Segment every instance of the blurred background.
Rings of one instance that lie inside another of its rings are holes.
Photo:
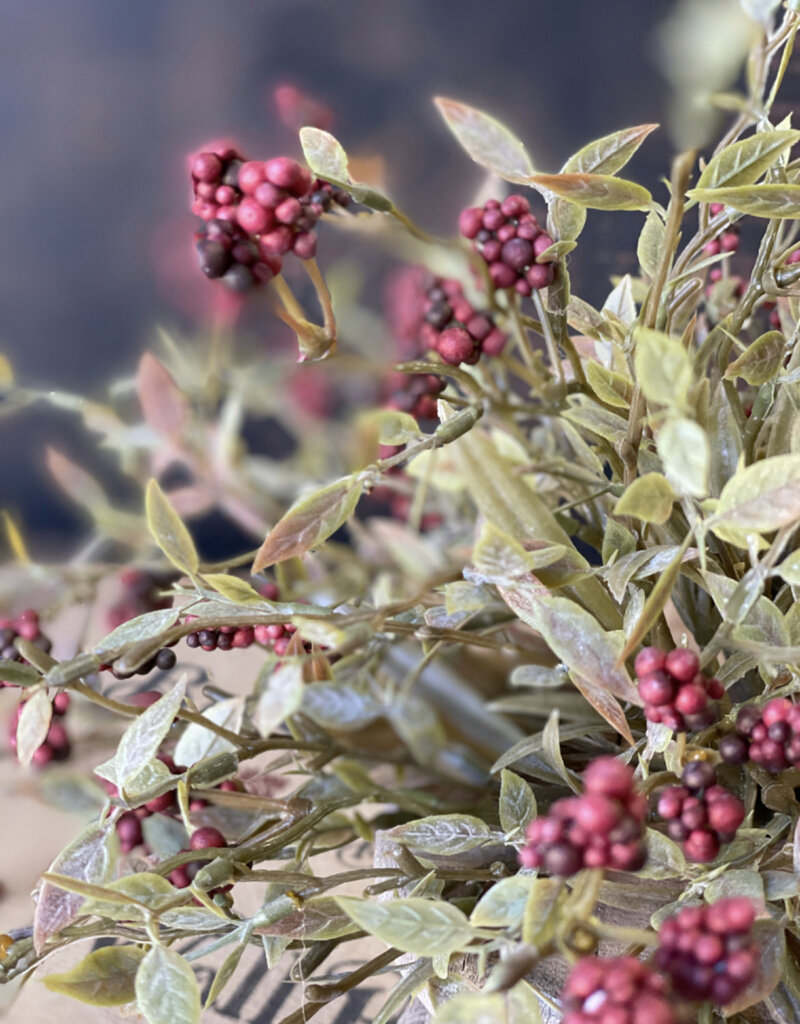
[[[335,114],[333,130],[352,154],[384,156],[388,191],[413,218],[433,232],[454,233],[458,210],[469,201],[483,178],[441,123],[429,100],[433,94],[449,95],[494,113],[526,141],[537,168],[556,170],[580,145],[612,130],[642,122],[687,123],[676,114],[680,84],[707,75],[719,49],[720,88],[738,65],[742,41],[755,30],[736,0],[607,0],[603,3],[541,3],[534,0],[438,0],[350,0],[336,5],[322,0],[144,0],[129,4],[107,0],[4,0],[0,17],[0,216],[4,255],[0,277],[0,344],[20,383],[74,390],[100,398],[111,379],[131,374],[157,323],[190,330],[207,310],[207,284],[189,265],[192,258],[186,153],[219,136],[235,138],[245,153],[259,158],[300,152],[295,136],[276,114],[274,88],[289,82],[325,103]],[[65,453],[82,451],[86,438],[74,416],[38,409],[0,420],[0,506],[10,505],[25,524],[31,543],[68,540],[83,525],[80,515],[50,480],[42,463],[41,450],[54,436]],[[602,302],[611,275],[631,271],[641,216],[592,214],[571,267],[577,289],[589,301]],[[668,128],[652,135],[625,173],[665,198],[661,184],[675,142],[686,143]],[[679,13],[692,8],[698,18],[715,12],[716,49],[708,33],[681,38]],[[268,346],[273,322],[262,305],[248,328]]]

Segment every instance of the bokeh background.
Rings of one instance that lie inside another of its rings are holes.
[[[335,113],[334,131],[352,153],[384,155],[390,193],[416,220],[435,232],[453,233],[459,208],[467,203],[483,177],[444,128],[429,100],[434,93],[455,97],[495,113],[525,140],[538,167],[552,171],[586,141],[632,123],[675,121],[675,82],[697,75],[697,54],[662,26],[679,8],[736,9],[739,29],[719,47],[728,53],[743,31],[738,0],[607,0],[602,3],[486,0],[261,0],[3,0],[0,16],[0,215],[3,242],[0,281],[0,344],[21,383],[67,389],[100,396],[110,380],[131,373],[157,322],[191,329],[197,292],[186,289],[183,268],[192,232],[185,167],[185,153],[212,137],[233,136],[245,152],[259,157],[298,152],[297,140],[275,114],[273,89],[290,82],[328,104]],[[86,439],[74,416],[38,409],[0,420],[0,505],[14,508],[33,543],[62,549],[83,525],[80,516],[48,478],[40,452],[55,435],[66,454],[82,452]],[[589,300],[602,301],[610,275],[636,269],[631,259],[641,217],[594,214],[572,267],[578,287]],[[653,135],[625,173],[657,191],[674,145],[668,129]],[[264,308],[249,328],[268,345],[271,326]],[[707,37],[693,44],[709,55],[713,46]]]

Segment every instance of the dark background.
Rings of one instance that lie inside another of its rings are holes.
[[[495,113],[525,140],[538,168],[555,171],[569,154],[591,139],[626,125],[663,120],[667,90],[651,56],[651,38],[672,0],[539,3],[534,0],[350,0],[335,4],[325,0],[36,0],[3,0],[0,26],[0,218],[3,257],[0,278],[0,343],[22,384],[72,389],[100,397],[109,380],[132,372],[158,321],[191,328],[193,293],[169,284],[173,248],[182,261],[191,227],[184,155],[211,137],[231,136],[256,158],[297,151],[296,139],[275,115],[270,90],[288,81],[326,102],[336,113],[334,131],[352,153],[381,153],[387,159],[390,192],[414,218],[436,232],[453,233],[457,215],[483,177],[441,123],[429,97],[440,92]],[[71,537],[83,521],[48,478],[40,460],[44,444],[55,436],[66,453],[81,451],[81,433],[73,419],[38,409],[0,422],[0,492],[26,523],[31,540]],[[628,271],[641,216],[593,214],[572,268],[582,295],[601,302],[611,274]],[[651,137],[626,173],[665,197],[657,179],[667,171],[670,147],[665,131]],[[270,326],[263,314],[259,329],[267,343]]]

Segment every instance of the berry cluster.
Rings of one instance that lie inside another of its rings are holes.
[[[288,157],[279,157],[266,161],[244,161],[234,149],[229,148],[216,152],[204,152],[195,157],[191,169],[194,197],[192,211],[206,223],[196,235],[201,270],[210,278],[221,278],[235,291],[243,291],[269,280],[282,270],[282,256],[292,252],[301,259],[311,259],[315,255],[317,242],[314,230],[319,217],[335,203],[344,207],[350,201],[347,193],[312,176],[307,169]]]
[[[174,641],[170,646],[159,650],[145,662],[137,668],[129,671],[123,671],[116,668],[114,664],[101,664],[98,671],[110,671],[116,679],[123,680],[139,675],[147,675],[155,669],[162,671],[169,671],[175,666],[177,659],[175,652],[170,649],[178,641]]]
[[[657,814],[667,822],[667,834],[674,840],[681,843],[687,859],[699,863],[712,862],[719,852],[721,844],[731,842],[745,817],[745,807],[735,795],[717,783],[716,770],[710,762],[697,760],[688,763],[681,774],[681,785],[666,787],[657,793]]]
[[[639,685],[639,693],[644,703],[645,716],[649,721],[666,725],[675,732],[697,731],[712,724],[716,718],[716,709],[713,703],[723,696],[724,688],[718,680],[705,677],[699,670],[699,661],[696,654],[688,649],[677,648],[667,652],[655,647],[642,649],[634,662]]]
[[[657,966],[671,978],[674,988],[691,1001],[709,1000],[718,1005],[724,1005],[736,997],[754,979],[758,958],[758,949],[751,932],[755,916],[755,905],[748,899],[739,897],[721,900],[711,905],[686,907],[662,923],[659,932],[659,946],[655,959]]]
[[[575,965],[566,981],[562,994],[563,1024],[677,1024],[680,1019],[675,1006],[669,996],[667,979],[647,964],[633,957],[602,958],[585,956]]]
[[[197,829],[191,835],[189,849],[193,851],[216,848],[227,848],[227,842],[219,830],[210,826],[205,826]],[[185,888],[189,886],[204,862],[189,862],[173,869],[169,875],[170,882],[177,888]],[[233,885],[228,885],[212,891],[211,896],[220,891],[229,891]]]
[[[776,774],[790,767],[800,767],[800,705],[796,705],[784,698],[774,698],[760,709],[751,705],[743,706],[738,713],[735,726],[736,732],[722,738],[718,747],[721,758],[730,763],[740,764],[750,759],[771,773]]]
[[[35,767],[42,768],[54,761],[63,761],[69,758],[71,750],[71,745],[68,733],[61,719],[65,716],[70,704],[70,695],[64,691],[59,691],[53,699],[52,704],[53,718],[50,724],[46,738],[33,754],[32,763]],[[18,724],[25,702],[21,701],[9,722],[9,744],[11,749],[16,751],[17,745],[16,733]]]
[[[496,325],[490,311],[476,309],[465,296],[461,285],[457,280],[435,277],[420,267],[409,267],[392,276],[386,294],[387,316],[405,359],[417,357],[430,350],[437,352],[445,363],[452,365],[477,363],[482,355],[499,356],[508,338]]]
[[[564,877],[569,876],[584,868],[609,868],[625,871],[636,871],[644,865],[646,858],[644,837],[647,802],[645,797],[634,789],[632,769],[613,757],[605,756],[593,760],[584,773],[585,792],[580,796],[560,799],[552,805],[547,816],[532,820],[527,830],[528,845],[520,852],[520,862],[527,868],[543,868],[550,874]]]
[[[462,211],[459,220],[460,234],[473,241],[476,250],[488,265],[489,276],[495,289],[513,289],[522,296],[530,296],[532,292],[550,285],[554,278],[554,266],[552,261],[539,262],[539,258],[554,244],[553,239],[540,227],[536,218],[530,211],[530,205],[522,195],[511,194],[502,201],[490,199],[481,207],[471,207]]]
[[[51,642],[41,631],[39,623],[39,616],[34,610],[28,609],[15,618],[0,618],[0,660],[24,662],[13,642],[19,637],[32,643],[45,652],[50,652]],[[0,686],[4,685],[0,680]]]
[[[290,623],[248,625],[236,627],[226,626],[215,628],[206,628],[190,633],[186,637],[187,645],[191,648],[200,648],[205,651],[240,649],[248,648],[254,643],[269,648],[280,657],[286,654],[297,627]],[[270,601],[278,600],[279,592],[277,586],[273,583],[265,583],[259,589],[259,593]],[[306,642],[303,646],[306,652],[311,651],[311,645]],[[197,616],[187,615],[185,621],[190,621]]]

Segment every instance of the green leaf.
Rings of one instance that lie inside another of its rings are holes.
[[[625,166],[651,132],[657,128],[658,124],[642,124],[612,133],[587,144],[567,160],[562,168],[562,172],[594,173],[608,175],[614,175]]]
[[[482,819],[468,815],[448,814],[421,818],[407,825],[401,826],[393,833],[394,840],[402,845],[410,847],[414,853],[455,854],[466,852],[498,841],[498,837]]]
[[[257,554],[251,570],[254,574],[273,564],[301,555],[320,544],[344,524],[354,511],[362,492],[363,484],[352,476],[348,476],[302,498],[293,505],[267,535]]]
[[[648,828],[646,833],[647,855],[647,861],[644,867],[637,872],[640,878],[659,879],[679,877],[684,876],[687,866],[686,861],[680,846],[664,835],[652,828]]]
[[[559,241],[568,242],[574,242],[579,236],[585,225],[587,215],[586,208],[556,196],[549,205],[550,216],[555,234]]]
[[[659,454],[666,478],[679,493],[701,498],[709,494],[709,470],[711,459],[709,439],[703,428],[694,421],[684,417],[670,416],[659,429],[656,440]]]
[[[143,959],[135,980],[135,992],[139,1010],[150,1024],[201,1024],[201,1004],[199,988],[193,970],[187,961],[173,949],[160,945],[153,945]]]
[[[49,872],[92,883],[102,884],[110,879],[118,850],[118,844],[114,822],[106,821],[103,825],[91,824],[70,844],[58,855],[49,868]],[[43,950],[48,940],[76,918],[84,901],[84,896],[67,892],[50,882],[46,882],[41,885],[34,915],[33,934],[34,946],[38,953]]]
[[[444,1002],[437,1010],[430,1024],[507,1024],[505,998],[499,993],[470,992],[468,993],[459,993]]]
[[[730,869],[708,883],[703,890],[703,897],[706,903],[712,904],[720,900],[735,897],[743,897],[753,900],[759,907],[763,906],[765,900],[764,883],[758,871],[745,869]]]
[[[247,947],[247,943],[240,943],[226,958],[216,973],[205,1002],[205,1009],[215,1002],[220,995],[235,972]]]
[[[790,555],[777,567],[776,572],[788,583],[792,586],[800,586],[800,550],[796,550]]]
[[[335,898],[335,902],[360,928],[399,950],[422,956],[446,955],[466,946],[473,938],[473,930],[462,911],[448,903],[415,897],[394,900],[384,903],[344,896]]]
[[[572,173],[560,174],[543,174],[537,173],[530,176],[529,183],[552,192],[566,200],[588,209],[609,210],[637,210],[646,209],[652,202],[652,196],[644,187],[626,180],[603,174]]]
[[[609,405],[619,408],[629,408],[633,392],[633,384],[628,378],[605,367],[596,361],[592,360],[586,363],[585,369],[588,382],[594,392],[600,400]]]
[[[265,685],[261,691],[252,714],[253,723],[261,736],[266,738],[291,715],[299,709],[304,697],[303,670],[301,664],[294,662],[287,662],[271,671]]]
[[[212,588],[229,600],[241,605],[260,605],[264,608],[268,608],[270,603],[248,583],[240,578],[226,573],[203,574],[203,580]]]
[[[522,934],[523,942],[533,946],[544,946],[551,940],[555,933],[561,914],[561,909],[566,899],[567,894],[560,880],[556,878],[537,878],[530,891],[524,914]]]
[[[683,413],[688,411],[687,393],[693,379],[692,361],[689,354],[680,341],[661,332],[640,327],[635,330],[634,337],[636,344],[634,362],[637,379],[648,401],[664,405]]]
[[[561,750],[561,740],[559,724],[559,713],[558,708],[554,708],[549,715],[542,732],[542,752],[546,762],[567,785],[574,790],[577,788],[574,780],[566,768]]]
[[[198,571],[199,561],[190,533],[178,515],[155,479],[151,479],[147,486],[145,497],[145,504],[148,527],[158,545],[167,557],[176,567],[191,577]]]
[[[534,567],[534,553],[526,550],[519,542],[490,522],[484,522],[473,550],[473,561],[478,574],[488,582],[504,582],[511,581],[530,572]],[[565,553],[567,549],[562,545],[552,545],[551,549],[555,556],[560,552]]]
[[[721,203],[745,214],[772,219],[800,219],[800,184],[774,184],[770,183],[720,188],[696,188],[686,193],[690,198],[709,203],[714,202]]]
[[[315,175],[327,181],[345,186],[349,182],[348,159],[346,152],[339,141],[330,133],[314,127],[302,127],[299,133],[300,141],[307,164]]]
[[[21,764],[25,766],[29,765],[35,752],[46,739],[52,717],[52,706],[45,687],[34,692],[23,704],[16,730],[17,756]]]
[[[664,476],[656,472],[651,472],[635,479],[618,500],[614,509],[614,516],[630,515],[645,522],[664,523],[670,518],[673,504],[677,496]]]
[[[499,801],[499,815],[502,828],[507,834],[518,831],[523,834],[528,824],[537,816],[537,802],[533,791],[526,781],[509,769],[503,769],[501,773],[501,787]]]
[[[655,277],[663,248],[665,236],[665,226],[663,220],[655,211],[651,211],[647,216],[637,243],[637,254],[640,265],[647,275],[651,278]]]
[[[366,418],[367,422],[377,427],[378,433],[378,442],[383,445],[403,445],[413,440],[420,438],[421,433],[419,425],[412,415],[397,410],[387,409],[381,409],[370,413]]]
[[[45,987],[53,992],[71,997],[91,1005],[106,1007],[123,1005],[133,1001],[135,997],[134,980],[146,951],[138,946],[113,946],[94,950],[69,971],[58,974],[51,974],[43,979]]]
[[[691,539],[690,533],[677,551],[673,560],[659,577],[646,601],[640,617],[628,636],[623,650],[620,655],[620,661],[626,659],[638,646],[664,609],[679,576],[687,548]]]
[[[30,665],[8,659],[0,659],[0,681],[16,686],[29,687],[37,684],[42,681],[42,676],[35,668]]]
[[[774,164],[800,139],[800,131],[790,129],[759,132],[750,137],[731,144],[713,157],[702,173],[696,184],[696,189],[718,189],[724,187],[736,187],[749,185],[755,182]]]
[[[355,182],[350,178],[347,154],[336,138],[326,131],[311,126],[300,128],[300,139],[306,161],[313,172],[319,177],[348,191],[357,202],[381,212],[391,212],[395,209],[392,201],[372,187]]]
[[[114,757],[95,768],[95,774],[114,783],[122,793],[130,782],[154,759],[184,699],[186,686],[186,679],[181,679],[172,689],[138,716],[123,734]]]
[[[360,729],[376,720],[384,711],[383,704],[366,688],[334,679],[334,682],[321,682],[304,685],[302,699],[302,711],[323,728],[349,731]]]
[[[715,513],[709,521],[709,525],[715,534],[724,540],[741,547],[747,547],[747,532],[765,533],[789,525],[800,518],[800,453],[774,456],[740,469],[723,487]]]
[[[144,917],[147,912],[144,908],[149,908],[156,911],[175,900],[177,892],[166,878],[147,871],[143,871],[105,884],[94,897],[88,899],[82,910],[83,914],[105,917],[113,920],[128,921],[137,916]]]
[[[539,632],[556,655],[570,670],[624,700],[640,704],[639,696],[623,667],[617,664],[620,653],[611,638],[591,614],[571,600],[551,593],[538,582],[519,582],[510,587],[500,587],[500,594],[512,610],[525,622]]]
[[[99,658],[111,660],[117,655],[133,646],[150,640],[154,640],[176,623],[179,614],[175,609],[169,608],[144,613],[118,626],[102,640],[95,644],[91,649]]]
[[[176,764],[191,767],[201,760],[226,751],[231,751],[235,749],[233,744],[198,723],[189,723],[180,737],[173,753],[173,758]],[[238,696],[219,701],[206,708],[202,713],[203,717],[216,724],[234,732],[238,731],[241,725],[244,708],[244,696]]]
[[[740,377],[753,386],[761,386],[777,375],[782,366],[786,350],[786,342],[781,331],[770,331],[763,334],[748,346],[726,369],[724,376],[728,379]]]
[[[486,113],[454,100],[438,97],[434,101],[447,126],[471,158],[483,167],[507,181],[526,184],[535,171],[523,144],[501,123]]]
[[[481,897],[470,916],[471,923],[477,927],[487,927],[516,928],[521,925],[530,894],[538,879],[533,875],[518,874],[498,881]]]

